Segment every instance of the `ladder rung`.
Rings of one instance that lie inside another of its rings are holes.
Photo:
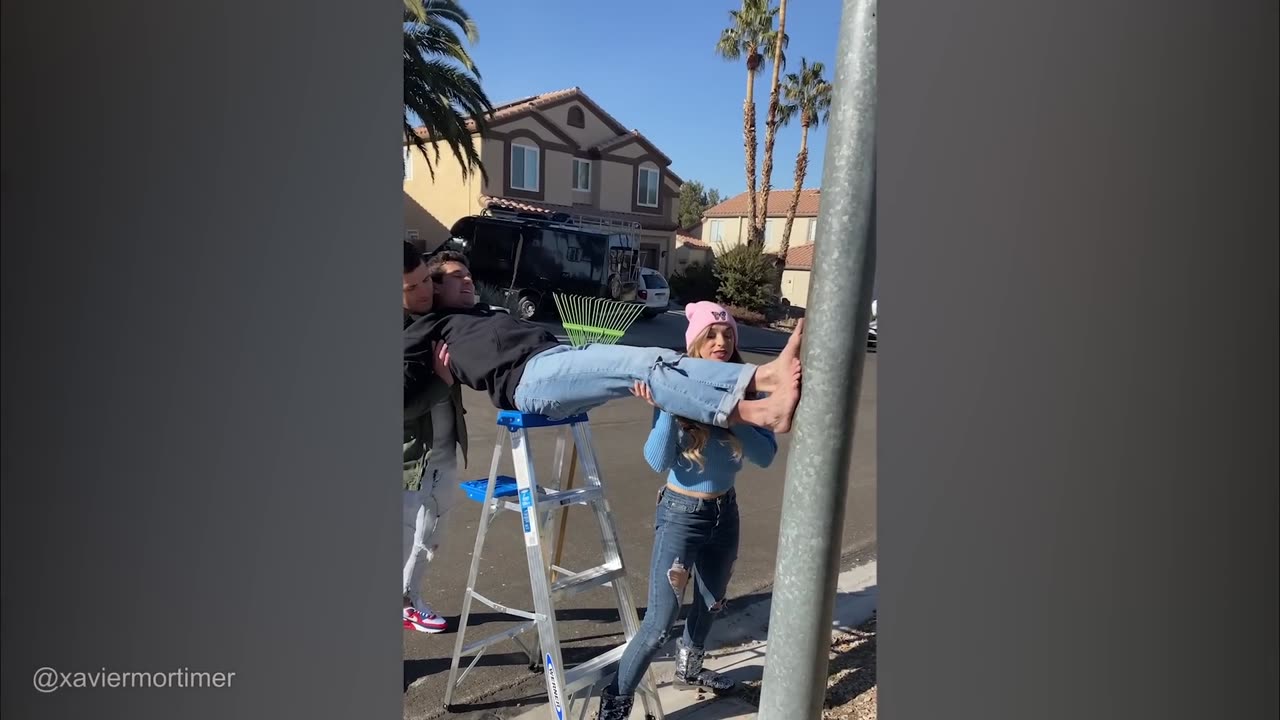
[[[624,573],[620,563],[602,565],[558,580],[551,587],[551,592],[568,597],[592,588],[610,583],[618,578]]]
[[[530,620],[535,620],[536,616],[534,613],[514,608],[498,603],[471,589],[467,589],[472,597],[499,613],[512,615]]]
[[[478,650],[488,647],[499,642],[514,638],[516,636],[535,628],[536,624],[534,621],[526,621],[502,632],[466,644],[459,655],[465,656],[470,655]]]
[[[602,677],[604,669],[619,661],[628,646],[624,643],[586,662],[566,670],[563,693],[567,696],[574,693],[582,688],[592,684]]]
[[[537,504],[540,509],[546,507],[554,507],[572,504],[587,504],[601,500],[603,496],[599,487],[586,487],[559,491],[550,491],[540,495]]]

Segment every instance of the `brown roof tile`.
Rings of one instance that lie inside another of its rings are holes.
[[[667,171],[677,183],[684,184],[684,180],[670,169],[671,159],[641,132],[636,129],[628,129],[614,117],[590,99],[580,87],[575,86],[537,95],[533,95],[494,106],[493,114],[489,116],[489,123],[497,123],[520,116],[569,99],[577,99],[602,119],[617,135],[595,145],[589,150],[604,151],[631,141],[638,142],[668,165]],[[415,128],[415,135],[425,139],[430,136],[425,128]],[[466,128],[475,133],[475,123],[468,119]]]
[[[678,245],[687,245],[694,248],[703,249],[711,249],[711,246],[706,242],[700,239],[677,231],[676,240]]]
[[[489,118],[490,122],[498,122],[547,105],[581,92],[579,88],[574,87],[526,97],[495,106]],[[426,128],[418,127],[414,132],[420,137],[427,138],[428,134]],[[474,132],[476,128],[474,122],[467,120],[467,128]]]
[[[813,269],[815,245],[811,244],[793,246],[788,249],[785,265],[785,269],[809,270]]]
[[[519,114],[527,110],[532,110],[552,103],[580,92],[580,88],[574,87],[526,97],[496,106],[490,118],[490,122],[497,122]],[[474,130],[474,123],[468,122],[468,128]]]
[[[495,106],[489,119],[491,124],[515,118],[561,102],[571,98],[575,98],[603,120],[618,135],[599,144],[590,149],[601,151],[621,145],[625,142],[635,140],[643,145],[667,164],[671,165],[671,159],[661,151],[639,131],[634,129],[629,130],[590,98],[578,86],[530,96]],[[426,129],[419,127],[413,132],[424,139],[429,137]],[[668,168],[667,170],[678,183],[683,184],[683,180]],[[474,122],[468,121],[467,128],[474,132],[476,128]]]
[[[704,211],[704,217],[745,217],[749,212],[748,193],[743,192]],[[793,192],[789,190],[770,191],[766,217],[785,217],[792,198]],[[817,189],[801,189],[796,217],[817,216],[819,207],[821,190]]]
[[[570,88],[529,96],[495,106],[489,120],[494,123],[514,118],[531,111],[553,105],[575,96],[603,119],[616,133],[627,134],[626,128],[582,92],[577,86]],[[414,131],[421,137],[426,137],[425,128],[419,128]],[[469,120],[466,126],[474,132],[476,126]]]

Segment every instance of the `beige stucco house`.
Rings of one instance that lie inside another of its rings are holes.
[[[789,250],[782,266],[781,288],[782,296],[794,306],[806,308],[813,261],[813,249],[821,191],[816,189],[801,190],[801,194],[789,239]],[[706,210],[700,223],[688,233],[717,254],[746,242],[749,210],[748,194],[744,192]],[[780,250],[782,234],[788,209],[793,198],[792,190],[771,191],[767,205],[764,251],[777,254]]]
[[[433,179],[420,152],[408,143],[405,147],[405,225],[407,238],[430,250],[447,240],[450,227],[462,217],[481,213],[487,207],[545,214],[566,213],[638,224],[642,264],[669,276],[676,268],[674,259],[678,192],[683,181],[670,170],[671,160],[637,130],[627,129],[576,87],[529,97],[496,107],[485,136],[473,135],[473,142],[488,173],[488,183],[477,174],[464,179],[461,168],[449,150],[442,147]]]
[[[683,272],[689,266],[696,263],[705,265],[710,263],[713,257],[713,253],[710,246],[699,238],[691,234],[692,231],[676,231],[676,249],[674,253],[675,261],[671,267],[673,273]]]

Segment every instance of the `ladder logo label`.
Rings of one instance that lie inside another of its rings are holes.
[[[556,671],[556,667],[550,653],[546,653],[544,662],[546,669],[550,693],[550,698],[557,718],[563,720],[564,716],[563,708],[560,699],[560,691]]]
[[[530,539],[532,535],[531,530],[530,512],[533,505],[533,497],[531,489],[520,489],[519,494],[522,520],[526,541],[526,545],[530,546],[537,543]]]

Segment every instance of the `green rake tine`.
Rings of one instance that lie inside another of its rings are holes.
[[[643,306],[635,303],[627,303],[604,299],[554,293],[553,298],[571,344],[577,348],[589,344],[616,344],[643,311]]]

